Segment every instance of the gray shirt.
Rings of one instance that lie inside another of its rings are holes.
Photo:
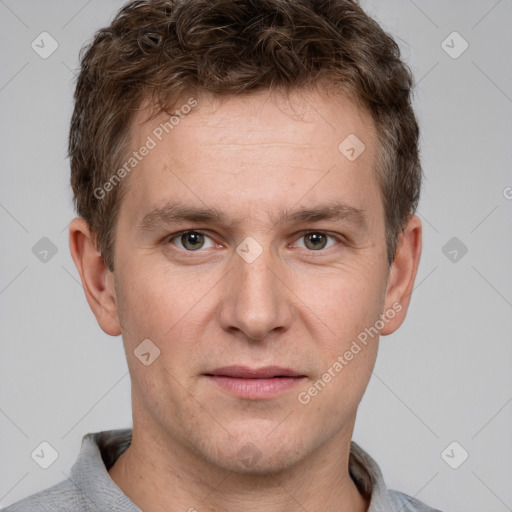
[[[81,450],[68,479],[48,489],[28,497],[6,508],[2,512],[142,512],[139,508],[125,495],[109,476],[108,471],[115,461],[131,443],[131,429],[120,429],[87,434],[83,437]],[[360,447],[352,440],[349,461],[349,472],[361,493],[366,496],[372,496],[368,512],[440,512],[407,495],[386,488],[381,472],[376,462]]]

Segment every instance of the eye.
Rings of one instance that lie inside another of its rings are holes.
[[[188,231],[182,232],[172,236],[168,241],[174,245],[178,245],[174,243],[176,241],[180,243],[181,247],[177,246],[180,248],[187,251],[198,251],[196,250],[212,247],[215,245],[208,236],[198,231],[192,231]],[[205,247],[205,239],[209,239],[211,242],[209,246]]]
[[[303,246],[304,248],[315,251],[325,249],[328,242],[328,237],[335,241],[340,241],[332,235],[329,235],[323,232],[318,231],[316,232],[309,232],[301,236],[298,240],[304,240],[305,242]],[[335,243],[326,248],[329,248],[337,244]]]
[[[195,252],[201,249],[208,249],[216,246],[215,242],[207,235],[199,231],[193,230],[188,230],[172,235],[167,241],[182,250],[189,252]],[[303,244],[298,247],[317,252],[336,245],[341,242],[338,238],[321,231],[303,233],[299,239],[299,241],[305,240]],[[328,245],[329,239],[334,242]]]

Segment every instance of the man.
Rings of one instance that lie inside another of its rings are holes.
[[[393,333],[405,319],[421,254],[421,222],[415,214],[422,176],[418,156],[418,128],[410,102],[411,77],[393,40],[351,0],[138,0],[127,3],[108,28],[100,30],[82,57],[70,134],[71,179],[78,216],[70,225],[70,248],[90,306],[102,330],[113,336],[122,335],[132,382],[133,429],[87,434],[69,479],[6,509],[10,512],[31,511],[298,511],[360,512],[433,510],[412,497],[387,489],[377,463],[351,439],[357,411],[376,360],[379,336]]]

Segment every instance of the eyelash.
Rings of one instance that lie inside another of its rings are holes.
[[[338,242],[339,243],[330,247],[319,249],[315,251],[307,248],[299,248],[305,250],[311,253],[320,253],[325,252],[341,244],[346,244],[346,242],[341,235],[336,236],[325,231],[319,230],[312,230],[300,232],[300,235],[297,240],[304,238],[307,234],[321,234],[326,236]],[[174,234],[166,238],[166,242],[172,245],[173,240],[179,239],[183,235],[189,233],[198,233],[203,235],[208,238],[213,239],[204,232],[200,230],[189,229]],[[190,253],[200,253],[204,251],[200,249],[194,251],[185,249],[181,249],[174,246],[180,251]]]

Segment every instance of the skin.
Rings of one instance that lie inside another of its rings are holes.
[[[376,131],[369,117],[346,98],[329,98],[315,90],[294,92],[289,103],[266,92],[238,98],[198,97],[198,105],[143,159],[129,177],[116,228],[114,272],[109,271],[95,247],[86,221],[76,218],[70,226],[70,248],[90,306],[102,330],[113,336],[122,335],[132,382],[133,443],[109,471],[111,478],[136,505],[146,512],[203,511],[294,512],[298,509],[344,512],[366,511],[369,506],[348,474],[349,449],[358,406],[368,384],[379,348],[377,335],[307,404],[300,403],[297,393],[308,390],[349,347],[356,336],[397,303],[403,308],[379,330],[382,336],[396,331],[406,315],[421,254],[421,221],[412,215],[400,238],[394,265],[387,266],[383,202],[374,173],[377,153]],[[220,388],[203,375],[208,370],[235,364],[258,368],[272,364],[293,369],[307,377],[294,387],[270,399],[241,399]],[[192,206],[218,208],[231,220],[226,225],[187,221],[142,232],[137,229],[147,211],[170,200]],[[275,218],[283,208],[313,207],[340,200],[363,211],[367,227],[331,220],[276,224]],[[142,124],[146,111],[140,111],[131,127],[131,146],[138,149],[166,115]],[[340,153],[337,146],[350,134],[356,134],[367,148],[353,163]],[[134,354],[134,349],[148,337],[160,350],[160,356],[147,367]],[[250,264],[238,255],[235,248],[247,237],[255,238],[263,252]],[[204,234],[204,245],[194,252],[179,237],[170,242],[171,235],[186,230],[198,230]],[[249,468],[237,453],[249,442],[260,458]],[[320,232],[327,234],[324,246],[311,248],[307,234]]]

